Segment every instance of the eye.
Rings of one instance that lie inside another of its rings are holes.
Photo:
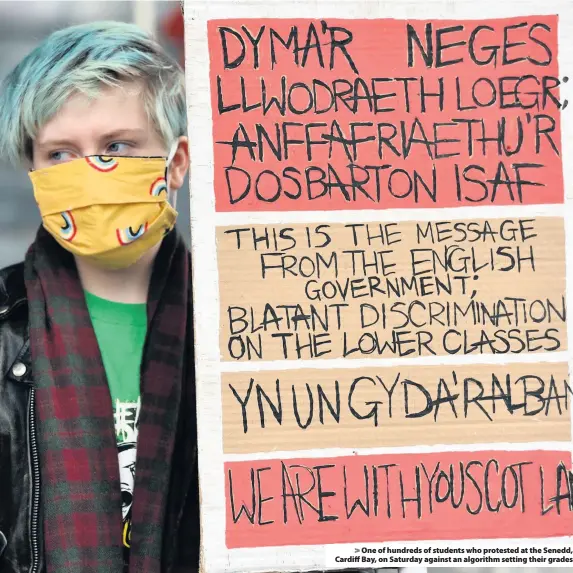
[[[58,163],[69,161],[74,158],[72,152],[59,150],[58,151],[50,152],[49,154],[49,158],[51,162]]]
[[[131,147],[131,145],[125,142],[113,142],[109,144],[106,150],[106,153],[113,154],[125,154]]]

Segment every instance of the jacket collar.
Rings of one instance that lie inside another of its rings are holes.
[[[26,291],[24,279],[24,263],[19,263],[0,270],[0,320],[8,319],[12,315],[14,311],[27,302]]]
[[[19,263],[0,270],[0,322],[9,321],[22,311],[27,304],[27,299],[24,278],[24,263]],[[7,370],[4,376],[13,381],[32,384],[32,372],[28,322],[26,317],[22,335],[22,345],[14,359],[10,358],[6,364]]]

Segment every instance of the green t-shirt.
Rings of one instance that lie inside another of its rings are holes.
[[[138,426],[140,407],[140,371],[142,356],[147,330],[146,304],[128,304],[109,301],[85,291],[86,302],[100,350],[109,385],[112,401],[118,450],[122,500],[122,513],[123,521],[122,540],[126,564],[129,557],[131,526],[131,509],[133,496]]]

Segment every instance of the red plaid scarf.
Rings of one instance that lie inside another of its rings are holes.
[[[41,469],[44,546],[47,573],[121,573],[123,569],[119,467],[111,398],[104,368],[73,257],[61,248],[42,227],[26,257],[25,276],[30,312],[30,336],[35,384]],[[189,463],[195,442],[183,447],[178,460],[173,460],[176,433],[187,427],[194,411],[179,415],[182,403],[188,409],[193,396],[193,369],[185,363],[192,350],[190,338],[190,255],[176,232],[172,232],[164,239],[152,273],[148,306],[148,331],[141,371],[141,401],[133,506],[129,573],[161,573],[171,567],[175,561],[174,530],[166,540],[165,529],[174,529],[180,524],[182,507],[172,507],[172,484],[191,486],[180,470],[182,459]],[[187,435],[187,441],[194,441],[194,435]]]

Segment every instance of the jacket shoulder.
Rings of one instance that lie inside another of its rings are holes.
[[[24,263],[20,262],[0,269],[0,321],[12,315],[15,310],[19,309],[27,303],[27,297],[24,279]]]

